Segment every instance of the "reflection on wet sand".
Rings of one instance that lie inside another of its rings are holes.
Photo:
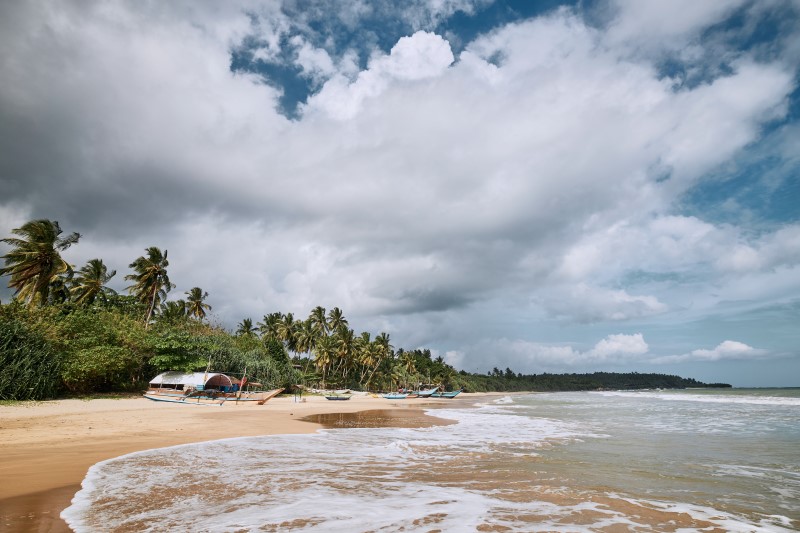
[[[321,425],[330,429],[357,428],[382,428],[389,427],[406,428],[429,427],[453,424],[455,422],[425,414],[423,410],[411,409],[378,409],[352,413],[332,413],[316,414],[305,417],[303,420]]]

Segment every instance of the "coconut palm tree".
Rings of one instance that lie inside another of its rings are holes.
[[[390,334],[382,332],[377,335],[374,342],[379,346],[381,353],[381,358],[384,359],[389,358],[393,356],[393,347],[390,343]]]
[[[14,296],[30,306],[45,304],[48,300],[51,283],[62,274],[71,274],[73,268],[61,257],[60,253],[79,241],[80,234],[74,233],[61,238],[62,231],[57,221],[42,219],[27,222],[19,228],[13,229],[12,233],[20,237],[0,239],[0,241],[13,247],[4,257],[5,266],[0,269],[0,275],[10,275],[8,286],[16,291]]]
[[[146,249],[147,257],[141,256],[132,262],[129,267],[134,269],[135,274],[126,275],[125,279],[135,283],[127,288],[138,300],[148,306],[144,324],[148,324],[158,304],[165,299],[167,294],[175,285],[170,282],[166,268],[170,265],[167,259],[168,252],[166,249],[163,254],[158,247],[150,247]]]
[[[115,269],[109,273],[106,266],[100,258],[88,260],[87,264],[78,270],[71,284],[72,297],[74,302],[81,305],[91,305],[99,297],[103,302],[107,302],[107,296],[111,294],[117,294],[114,290],[105,286],[116,274]]]
[[[327,317],[327,329],[332,332],[339,331],[340,328],[349,326],[347,319],[345,318],[341,309],[337,307],[335,307],[329,311]]]
[[[375,362],[374,360],[376,352],[371,349],[373,345],[371,340],[371,336],[369,332],[362,332],[360,336],[355,339],[355,345],[356,357],[360,366],[360,375],[359,382],[363,387],[364,383],[364,380],[369,370]]]
[[[309,320],[318,339],[328,335],[328,328],[325,308],[318,306],[312,310],[308,319]]]
[[[213,308],[208,304],[204,303],[204,300],[208,297],[208,293],[203,291],[200,287],[195,287],[185,293],[187,295],[186,308],[186,312],[188,316],[192,316],[201,321],[206,317],[206,310],[210,310]]]
[[[360,381],[362,385],[368,388],[375,374],[380,366],[389,356],[384,344],[377,339],[374,341],[370,341],[370,334],[364,331],[357,340],[357,345],[359,348],[360,361],[363,366]],[[382,332],[383,337],[378,337],[388,342],[388,335]]]
[[[258,329],[261,336],[265,339],[278,339],[279,337],[278,332],[281,321],[283,317],[280,312],[274,312],[263,316],[262,321],[257,323]]]
[[[403,369],[410,375],[416,373],[415,358],[413,352],[406,351],[399,357],[399,362]]]
[[[72,271],[58,276],[51,281],[49,289],[48,300],[48,304],[55,305],[62,304],[69,301],[71,293],[69,285],[72,279]]]
[[[187,304],[184,300],[180,299],[176,301],[169,301],[161,304],[161,310],[160,314],[162,319],[173,322],[183,319],[187,316]]]
[[[316,336],[310,320],[297,322],[297,327],[295,337],[296,346],[295,347],[296,353],[302,353],[307,354],[313,351],[316,344]],[[308,373],[308,358],[303,372]]]
[[[295,352],[297,351],[296,340],[296,325],[297,323],[294,318],[292,313],[283,314],[281,321],[277,325],[277,338],[282,341],[288,350]]]
[[[244,318],[241,323],[238,324],[237,327],[236,335],[243,336],[254,336],[257,330],[253,324],[252,319],[248,318]]]
[[[355,357],[354,357],[356,342],[354,331],[348,328],[344,325],[340,325],[333,337],[335,346],[335,356],[337,360],[337,364],[334,372],[341,373],[342,380],[345,381],[348,377],[350,368],[353,366]]]
[[[327,372],[334,360],[336,349],[336,345],[333,337],[325,336],[318,339],[314,348],[315,362],[316,367],[322,371],[322,386],[324,389]]]

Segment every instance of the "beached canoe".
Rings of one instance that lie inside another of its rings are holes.
[[[397,393],[395,394],[387,394],[383,395],[383,398],[387,399],[394,400],[406,399],[409,395],[404,393],[400,394],[401,393]]]
[[[413,392],[408,395],[412,398],[417,397],[422,398],[426,398],[430,397],[438,391],[439,387],[437,386],[427,390],[422,390]]]
[[[341,401],[348,400],[352,397],[351,396],[339,395],[328,395],[324,397],[328,400],[337,401]]]
[[[460,388],[459,390],[448,392],[443,392],[439,393],[439,392],[433,394],[429,397],[436,398],[453,398],[455,397],[463,391]]]
[[[284,389],[281,388],[268,391],[250,391],[238,393],[224,393],[212,390],[208,391],[198,391],[186,394],[168,393],[150,390],[144,394],[145,398],[153,401],[199,405],[222,405],[228,403],[244,403],[258,405],[262,405],[275,396],[281,393]]]
[[[240,388],[245,382],[220,373],[197,372],[193,373],[173,372],[165,372],[150,380],[149,389],[143,396],[149,400],[173,403],[221,405],[230,402],[237,403],[241,402],[262,405],[285,389],[281,388],[266,391],[260,390],[241,390]]]

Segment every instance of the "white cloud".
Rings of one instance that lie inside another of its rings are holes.
[[[617,14],[609,29],[609,39],[618,45],[624,43],[638,47],[647,47],[658,48],[667,46],[679,49],[699,31],[730,14],[737,8],[745,4],[747,0],[722,0],[711,2],[698,2],[691,0],[675,0],[668,2],[662,2],[658,0],[612,0],[611,5]]]
[[[301,36],[295,36],[290,39],[290,42],[296,49],[297,58],[295,63],[300,66],[305,75],[315,80],[321,81],[329,78],[338,71],[333,60],[325,49],[316,48],[309,43]]]
[[[459,356],[458,361],[475,362],[480,358],[482,366],[486,368],[497,367],[511,367],[515,372],[536,373],[544,371],[573,372],[577,368],[593,370],[644,361],[647,356],[649,348],[641,333],[634,334],[618,334],[610,335],[596,343],[594,347],[584,351],[576,350],[573,346],[538,343],[517,339],[499,339],[483,342],[464,350],[467,354]]]
[[[662,313],[668,310],[668,306],[659,301],[657,297],[649,295],[632,295],[624,290],[612,290],[589,286],[585,283],[581,282],[575,285],[548,287],[540,291],[542,304],[549,312],[555,316],[586,323],[605,321],[620,321],[643,317]]]
[[[637,357],[646,354],[649,348],[641,333],[631,335],[621,334],[611,335],[597,343],[594,348],[586,353],[591,359],[603,361],[609,359],[620,358]]]
[[[335,118],[342,120],[352,118],[359,110],[364,99],[377,97],[386,90],[392,80],[418,81],[439,76],[455,60],[448,42],[436,34],[420,31],[411,36],[400,38],[388,55],[376,55],[370,62],[368,69],[360,73],[355,81],[350,83],[349,79],[342,75],[335,76],[325,84],[320,92],[309,99],[306,112],[322,111]]]
[[[758,349],[737,341],[727,340],[719,344],[713,349],[696,349],[689,353],[678,355],[658,357],[653,360],[654,363],[710,362],[736,360],[744,360],[759,359],[769,355],[767,351],[762,349]]]

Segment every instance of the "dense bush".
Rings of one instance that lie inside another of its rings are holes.
[[[44,337],[23,322],[0,311],[0,400],[39,400],[56,397],[61,391],[61,359]]]

